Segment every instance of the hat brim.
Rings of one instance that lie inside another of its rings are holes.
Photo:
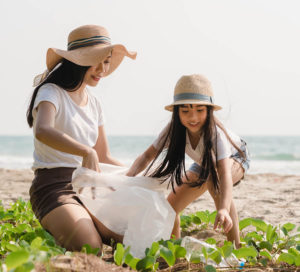
[[[120,64],[125,56],[126,56],[132,59],[136,58],[137,53],[128,51],[124,46],[120,44],[114,45],[102,45],[97,45],[84,47],[73,50],[68,51],[54,48],[49,48],[47,52],[46,64],[49,71],[53,70],[54,67],[64,58],[78,65],[85,66],[95,66],[107,58],[108,55],[112,52],[110,67],[108,71],[103,75],[106,76],[112,73]]]
[[[165,106],[165,110],[171,111],[172,112],[175,105],[192,104],[203,105],[212,106],[215,111],[221,110],[223,108],[220,106],[206,101],[192,100],[179,100],[169,105]]]

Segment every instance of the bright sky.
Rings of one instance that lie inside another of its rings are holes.
[[[0,135],[23,135],[32,133],[26,123],[25,114],[32,89],[32,78],[45,70],[45,53],[50,46],[66,50],[67,36],[71,30],[83,24],[96,24],[104,26],[109,30],[113,43],[123,43],[127,48],[138,52],[137,61],[126,59],[112,75],[100,81],[98,86],[91,91],[102,101],[106,119],[106,130],[108,135],[156,135],[170,118],[170,114],[163,109],[165,105],[171,103],[175,84],[181,75],[201,72],[211,80],[214,87],[216,101],[225,108],[219,115],[226,125],[240,135],[300,135],[300,42],[300,2],[296,0],[176,0],[96,0],[53,0],[49,1],[31,0],[21,1],[0,1],[1,48],[0,53],[1,64],[0,69],[1,88],[0,111],[1,124]]]

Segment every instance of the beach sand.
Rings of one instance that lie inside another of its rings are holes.
[[[300,176],[269,174],[256,174],[254,175],[246,175],[245,179],[237,186],[233,190],[234,199],[240,219],[248,217],[252,217],[261,219],[275,225],[282,225],[287,222],[290,222],[300,226]],[[7,208],[13,202],[20,197],[25,200],[29,199],[28,191],[33,177],[33,173],[30,169],[22,170],[18,170],[0,169],[0,180],[1,184],[0,191],[0,198],[3,204]],[[197,211],[203,210],[207,210],[211,211],[215,210],[214,204],[208,192],[207,192],[187,207],[184,212],[186,214]]]

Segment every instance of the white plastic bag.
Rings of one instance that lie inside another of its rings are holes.
[[[165,198],[166,184],[162,184],[156,179],[142,176],[132,177],[125,176],[127,168],[104,164],[100,164],[101,174],[89,169],[80,167],[73,172],[72,183],[74,189],[83,203],[94,216],[108,228],[119,235],[124,235],[123,243],[131,248],[130,251],[134,257],[143,258],[145,254],[145,249],[150,246],[154,241],[170,239],[175,219],[175,212],[168,202]]]
[[[201,262],[206,263],[206,260],[202,252],[202,248],[204,247],[208,252],[208,249],[212,249],[216,250],[216,249],[215,245],[212,245],[205,242],[201,240],[188,236],[186,236],[182,239],[181,246],[185,248],[187,253],[186,254],[187,259],[190,260],[191,256],[193,252],[197,252],[200,253],[200,258]],[[233,253],[230,256],[225,259],[221,256],[221,262],[218,264],[212,260],[210,259],[207,260],[207,263],[216,267],[226,267],[231,266],[236,267],[240,265],[239,261]]]

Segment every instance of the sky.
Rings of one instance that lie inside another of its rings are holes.
[[[214,88],[215,102],[224,108],[217,115],[226,126],[240,135],[300,135],[299,119],[300,115],[300,2],[288,0],[148,0],[71,0],[30,0],[8,1],[0,0],[1,41],[0,46],[0,77],[1,83],[0,116],[1,120],[0,135],[29,135],[33,133],[26,123],[26,110],[33,90],[32,85],[34,76],[43,72],[46,68],[46,52],[49,47],[66,49],[68,33],[80,25],[95,24],[105,26],[110,33],[113,44],[122,43],[129,49],[138,52],[137,60],[126,59],[113,74],[100,80],[98,86],[90,89],[102,103],[106,121],[105,126],[107,135],[157,135],[171,117],[170,113],[164,110],[164,106],[172,102],[174,86],[179,78],[184,75],[199,73],[205,75],[211,82]]]

